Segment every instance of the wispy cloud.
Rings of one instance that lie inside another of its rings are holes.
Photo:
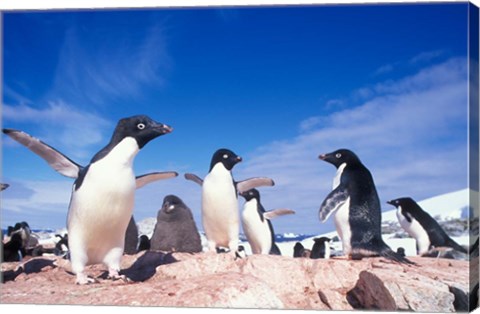
[[[431,51],[423,52],[415,56],[409,60],[409,63],[413,64],[429,62],[434,60],[442,56],[445,52],[442,50],[433,50],[435,51]]]
[[[373,72],[373,76],[380,76],[384,75],[389,74],[400,68],[419,66],[423,66],[428,63],[438,61],[440,57],[445,57],[445,50],[434,50],[432,51],[428,51],[422,52],[416,55],[408,60],[396,61],[383,65],[378,68]]]
[[[165,78],[172,64],[172,60],[167,52],[165,37],[161,25],[152,25],[141,38],[123,37],[121,33],[111,37],[114,40],[107,40],[97,46],[85,45],[82,33],[75,25],[66,32],[64,44],[60,52],[58,65],[54,77],[52,89],[47,97],[51,99],[65,99],[80,106],[85,102],[90,105],[104,105],[113,100],[129,100],[141,98],[146,87],[161,87],[165,82]]]
[[[52,221],[58,222],[58,218],[52,219],[54,217],[64,216],[66,220],[71,189],[72,180],[65,179],[54,181],[13,181],[7,190],[2,193],[2,224],[7,225],[12,225],[18,221],[25,220],[29,222],[33,228],[55,227],[52,223]],[[11,220],[12,217],[16,217],[17,221]],[[61,225],[57,227],[65,227]]]
[[[467,72],[465,59],[451,59],[443,63],[423,69],[416,74],[396,81],[383,82],[368,88],[372,96],[356,107],[335,112],[327,116],[310,118],[302,123],[309,126],[294,139],[279,141],[260,148],[249,155],[239,174],[243,177],[263,175],[273,177],[276,182],[276,187],[262,189],[267,203],[274,207],[289,207],[309,212],[308,217],[316,222],[316,213],[320,204],[331,189],[331,183],[336,169],[317,159],[318,155],[340,148],[348,148],[356,152],[373,174],[382,200],[407,195],[421,199],[466,187],[467,163]]]
[[[386,64],[377,69],[374,73],[374,75],[381,75],[389,73],[393,71],[395,67],[393,64]]]
[[[35,134],[32,135],[39,138],[63,152],[73,158],[85,158],[91,156],[92,151],[90,149],[94,146],[105,141],[105,134],[107,129],[111,129],[112,123],[104,118],[89,112],[83,112],[65,103],[51,101],[45,108],[39,109],[29,106],[20,104],[15,106],[9,105],[3,105],[3,117],[7,123],[3,126],[8,127],[8,122],[28,124],[35,127]],[[5,144],[12,143],[6,140]]]

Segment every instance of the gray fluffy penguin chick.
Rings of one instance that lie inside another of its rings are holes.
[[[164,198],[162,208],[158,211],[157,220],[151,240],[151,250],[183,252],[193,253],[202,251],[201,239],[191,211],[180,198],[174,195],[169,195]]]

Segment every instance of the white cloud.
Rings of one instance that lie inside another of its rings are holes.
[[[168,53],[162,26],[159,24],[151,26],[143,37],[134,38],[113,36],[111,40],[107,39],[92,52],[92,47],[82,43],[89,39],[82,38],[82,32],[75,27],[71,27],[66,33],[64,44],[61,51],[52,89],[47,97],[54,99],[58,97],[69,100],[80,106],[86,103],[96,105],[105,105],[114,100],[122,99],[133,100],[143,97],[142,92],[146,86],[153,86],[157,88],[164,84],[164,77],[169,70],[172,61]]]
[[[357,153],[362,161],[373,173],[382,202],[394,197],[409,195],[421,199],[467,187],[467,71],[465,59],[451,59],[444,63],[427,68],[412,76],[396,81],[384,82],[370,88],[372,97],[359,106],[335,112],[327,116],[309,118],[302,123],[302,132],[294,139],[275,142],[260,148],[245,157],[245,162],[237,171],[240,177],[269,176],[277,182],[275,188],[261,188],[267,207],[289,207],[304,211],[307,217],[318,222],[316,217],[319,206],[330,190],[335,171],[334,167],[318,159],[318,154],[330,152],[339,148],[348,148]],[[279,220],[278,225],[285,224]]]
[[[8,189],[2,192],[2,203],[1,207],[2,217],[2,226],[12,225],[20,221],[27,221],[32,228],[57,228],[65,227],[64,223],[67,217],[68,207],[73,180],[66,179],[53,181],[33,180],[11,181]]]
[[[435,50],[433,51],[429,51],[421,53],[413,57],[409,62],[412,64],[420,63],[429,62],[443,55],[445,51],[441,50]]]
[[[25,105],[4,105],[3,110],[3,116],[6,121],[10,122],[27,124],[36,126],[35,133],[30,135],[40,138],[48,144],[60,150],[69,157],[82,159],[92,156],[91,147],[105,141],[104,135],[107,129],[111,129],[112,125],[109,121],[94,114],[89,112],[83,112],[63,102],[49,102],[47,107],[40,109]],[[9,127],[8,123],[3,126]]]

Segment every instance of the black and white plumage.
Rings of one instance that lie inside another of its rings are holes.
[[[237,194],[259,186],[274,186],[274,181],[268,178],[253,178],[238,182],[234,181],[231,171],[236,164],[242,161],[243,159],[230,150],[226,149],[219,149],[213,155],[211,160],[209,172],[204,180],[193,174],[187,173],[184,177],[202,186],[202,223],[207,238],[209,251],[216,252],[219,247],[229,248],[230,252],[234,253],[238,248],[240,223],[239,218],[238,198]]]
[[[20,130],[8,129],[3,129],[3,132],[11,138],[23,145],[47,162],[49,166],[62,175],[70,178],[77,179],[85,173],[88,167],[81,166],[54,148],[40,140]],[[156,172],[140,175],[136,177],[136,189],[140,188],[150,183],[161,180],[173,178],[179,174],[171,170],[166,172]],[[3,184],[7,187],[8,187],[8,184]]]
[[[138,243],[138,247],[137,251],[139,252],[143,251],[147,251],[151,249],[150,239],[149,239],[147,235],[141,235],[139,238]]]
[[[342,241],[344,254],[351,258],[359,258],[367,256],[382,256],[398,262],[408,263],[412,262],[393,251],[383,240],[381,236],[381,211],[380,202],[372,176],[370,172],[352,151],[345,149],[340,149],[331,153],[319,155],[319,158],[335,166],[338,169],[333,181],[333,188],[321,205],[319,212],[319,218],[323,223],[331,214],[335,213],[334,219],[337,232]]]
[[[150,141],[157,137],[171,132],[172,128],[143,115],[120,119],[109,143],[94,156],[86,167],[81,166],[53,148],[37,139],[21,131],[9,129],[3,129],[4,133],[24,145],[42,158],[54,169],[63,175],[76,179],[73,185],[67,219],[67,226],[69,237],[69,245],[72,268],[78,284],[86,284],[95,281],[84,273],[85,265],[103,263],[108,266],[110,278],[119,278],[120,260],[124,250],[125,232],[133,211],[135,189],[153,181],[174,177],[178,174],[174,172],[156,173],[135,177],[132,166],[135,157],[141,149]]]
[[[295,258],[299,258],[302,257],[303,253],[305,249],[301,242],[296,242],[293,249],[294,249],[293,257]]]
[[[23,257],[22,250],[24,250],[22,237],[19,233],[15,233],[10,237],[9,241],[4,244],[2,242],[2,255],[3,259],[2,262],[14,262],[21,261]]]
[[[331,239],[327,237],[321,237],[319,238],[314,238],[314,244],[312,248],[310,258],[315,259],[329,259],[331,255],[330,244]]]
[[[60,256],[65,257],[69,256],[68,251],[69,251],[68,246],[68,234],[64,234],[63,236],[59,234],[56,234],[55,237],[59,238],[59,240],[55,245],[54,253],[56,256]]]
[[[162,206],[157,215],[157,220],[152,237],[150,241],[150,246],[151,250],[155,250],[171,252],[181,252],[194,253],[202,251],[201,239],[190,208],[178,196],[172,195],[168,195],[164,198]]]
[[[128,224],[125,234],[124,254],[132,255],[137,253],[138,239],[138,229],[137,225],[133,216],[132,216]]]
[[[282,255],[278,247],[275,243],[275,235],[272,224],[270,220],[276,217],[296,213],[292,210],[286,209],[278,209],[266,212],[260,200],[260,192],[256,189],[251,189],[239,194],[246,199],[241,216],[243,230],[251,247],[252,253],[255,254],[263,254]]]
[[[29,248],[30,250],[30,245],[32,232],[28,223],[24,221],[20,222],[18,222],[12,227],[13,226],[9,226],[7,229],[7,235],[11,237],[12,238],[14,234],[18,234],[19,235],[22,242],[20,250],[21,258],[25,257],[28,253]]]
[[[467,254],[467,250],[450,238],[436,220],[425,211],[410,197],[404,197],[388,201],[387,203],[396,207],[397,209],[396,215],[400,224],[405,231],[416,240],[417,248],[417,254],[422,255],[428,252],[433,247],[449,247],[461,252]]]

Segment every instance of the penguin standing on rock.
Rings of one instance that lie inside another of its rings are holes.
[[[207,238],[209,251],[216,252],[219,247],[229,248],[230,252],[236,256],[238,248],[240,223],[239,218],[238,196],[237,192],[241,193],[250,189],[260,186],[274,186],[274,181],[268,178],[253,178],[238,182],[234,181],[231,171],[236,164],[242,161],[242,158],[230,150],[222,148],[216,151],[213,155],[211,160],[209,172],[204,180],[193,174],[188,173],[184,175],[186,179],[193,181],[202,186],[202,221],[204,230]]]
[[[266,212],[260,201],[260,195],[259,191],[255,189],[252,189],[239,194],[246,200],[242,214],[242,226],[248,241],[251,247],[253,254],[263,254],[282,255],[275,243],[275,235],[272,224],[270,220],[276,217],[296,213],[292,210],[286,209],[278,209]]]
[[[150,243],[150,249],[171,252],[179,252],[196,253],[202,251],[201,239],[190,208],[178,197],[174,195],[168,195],[164,198],[161,210],[158,211],[157,220]]]
[[[331,255],[331,251],[329,246],[331,239],[327,237],[322,237],[318,238],[314,238],[314,244],[312,248],[310,257],[313,259],[329,259]]]
[[[371,256],[382,256],[395,261],[409,264],[413,263],[392,250],[383,240],[381,236],[381,213],[380,202],[372,176],[370,172],[352,151],[345,149],[340,149],[331,153],[319,155],[320,159],[334,165],[338,169],[333,181],[333,188],[321,205],[318,216],[323,223],[331,214],[335,213],[334,219],[337,232],[342,241],[344,254],[353,259]]]
[[[73,186],[67,218],[67,227],[69,239],[70,258],[73,271],[76,275],[76,284],[88,284],[96,281],[84,273],[86,265],[102,263],[108,266],[109,275],[111,279],[126,279],[119,275],[120,263],[124,249],[125,233],[133,211],[135,189],[153,181],[173,177],[178,174],[172,172],[148,174],[136,178],[132,168],[134,159],[140,150],[150,141],[157,137],[171,132],[172,128],[162,123],[158,123],[143,114],[119,120],[109,143],[92,158],[88,166],[82,167],[51,147],[23,132],[5,128],[3,132],[24,145],[47,161],[50,166],[65,176],[76,178]]]
[[[426,212],[410,197],[404,197],[388,201],[387,203],[396,207],[397,211],[396,214],[400,224],[405,231],[416,240],[417,246],[417,254],[422,255],[428,252],[432,247],[450,247],[467,255],[467,250],[458,244],[446,234],[446,233],[434,218],[433,218]]]

